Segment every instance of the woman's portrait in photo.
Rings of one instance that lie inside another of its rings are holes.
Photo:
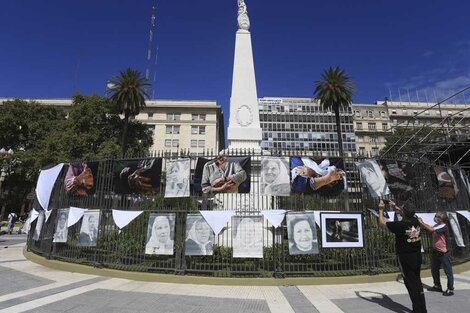
[[[341,158],[327,158],[301,157],[295,156],[290,159],[292,187],[294,193],[314,194],[312,193],[328,196],[336,196],[346,190],[346,174],[344,170],[343,161]]]
[[[320,213],[322,237],[322,248],[335,248],[358,247],[363,247],[363,237],[362,218],[362,214],[353,212],[349,213]]]
[[[185,251],[185,255],[191,256],[206,255],[213,255],[214,233],[209,225],[202,216],[201,214],[188,214],[186,221],[186,228]]]
[[[240,258],[244,257],[251,258],[263,258],[263,217],[232,217],[232,232],[233,254],[233,258]]]
[[[175,218],[175,214],[150,214],[147,232],[147,242],[145,248],[145,254],[162,255],[173,255],[174,251],[174,238]]]
[[[114,191],[118,194],[136,194],[155,195],[159,193],[160,188],[161,172],[162,162],[161,158],[149,158],[151,159],[133,160],[124,160],[116,161],[114,165]]]
[[[95,187],[94,181],[94,177],[96,174],[98,166],[98,162],[92,162],[88,163],[80,162],[82,163],[70,164],[67,171],[64,182],[64,187],[69,194],[74,195],[85,196],[94,193]]]
[[[40,209],[39,212],[39,214],[36,220],[36,224],[33,235],[33,240],[37,241],[39,240],[43,225],[44,225],[45,218],[45,214],[44,210]]]
[[[79,236],[79,244],[82,246],[93,247],[97,245],[98,232],[98,228],[100,219],[100,210],[90,210],[85,212],[83,216]]]
[[[283,196],[289,196],[291,187],[290,185],[289,168],[289,162],[288,158],[272,157],[262,157],[261,164],[261,182],[260,189],[262,195]]]
[[[189,197],[190,193],[190,159],[185,159],[183,160],[167,161],[166,170],[166,181],[165,196],[166,198],[179,197]]]
[[[57,211],[59,212],[58,213],[55,231],[53,239],[53,242],[59,243],[63,243],[67,242],[68,230],[67,226],[68,214],[68,209],[61,209]]]
[[[413,175],[412,174],[411,165],[406,162],[398,162],[390,160],[379,160],[378,163],[381,169],[387,185],[392,194],[398,199],[402,200],[406,200],[410,198],[414,189],[412,186]]]
[[[362,180],[367,186],[367,188],[372,197],[382,197],[391,193],[388,187],[383,173],[381,169],[376,160],[370,159],[355,163],[361,175]]]
[[[315,254],[319,253],[318,241],[315,222],[314,213],[291,213],[287,214],[288,237],[289,243],[289,255],[306,254]]]
[[[249,174],[251,163],[250,157],[229,157],[222,153],[215,159],[205,163],[203,168],[201,182],[202,191],[205,193],[248,193],[250,190],[250,183]]]

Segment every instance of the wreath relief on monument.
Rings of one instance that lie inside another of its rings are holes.
[[[241,126],[248,126],[252,123],[253,119],[252,111],[251,110],[249,106],[245,105],[242,105],[238,107],[236,116],[238,124]]]

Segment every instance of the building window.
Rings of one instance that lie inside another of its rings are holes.
[[[180,134],[180,126],[178,125],[166,125],[166,134]]]
[[[394,119],[393,121],[393,125],[396,126],[397,126],[398,122],[397,124],[397,119]]]
[[[382,118],[385,118],[386,117],[386,113],[383,111],[381,111],[380,114]]]
[[[357,136],[357,142],[363,142],[363,137],[361,136]]]
[[[356,110],[355,112],[355,116],[357,117],[361,117],[360,111]]]
[[[165,147],[179,147],[179,140],[177,139],[166,139],[165,142]]]
[[[370,137],[369,140],[370,143],[376,144],[377,142],[377,138],[375,137]]]
[[[200,148],[204,148],[205,146],[205,140],[198,140],[198,147]]]
[[[405,109],[403,109],[402,112],[403,115],[407,115],[407,110]]]
[[[396,115],[397,113],[397,111],[396,110],[392,110],[392,115]]]
[[[368,129],[371,130],[375,130],[376,128],[376,123],[368,123]]]
[[[385,132],[386,131],[388,127],[388,123],[382,123],[382,128]]]
[[[195,121],[205,121],[206,119],[206,114],[192,114],[192,120]]]
[[[363,125],[362,122],[357,122],[356,125],[356,129],[358,130],[362,130],[363,129]]]
[[[196,140],[191,140],[191,147],[194,147],[192,148],[197,147],[198,143],[198,141]]]
[[[179,121],[181,118],[181,114],[179,113],[167,113],[167,120],[170,121]]]
[[[359,147],[359,154],[361,155],[365,155],[365,147]]]
[[[377,154],[378,156],[379,149],[378,151],[378,147],[372,147],[372,155],[376,156]]]
[[[205,135],[206,133],[206,127],[204,126],[193,126],[195,125],[191,126],[191,133],[194,134]]]
[[[368,112],[367,110],[367,116],[370,118],[374,117],[373,116],[373,112],[369,110]]]
[[[152,119],[153,117],[153,113],[148,113],[148,119]]]

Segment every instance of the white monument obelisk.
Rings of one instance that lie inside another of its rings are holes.
[[[261,150],[260,145],[262,138],[262,131],[260,125],[257,93],[251,39],[251,35],[249,31],[250,23],[247,12],[247,8],[244,0],[238,0],[238,29],[236,33],[235,49],[233,73],[232,90],[230,102],[230,111],[228,133],[228,149],[250,149]]]

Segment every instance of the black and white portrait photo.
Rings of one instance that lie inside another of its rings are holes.
[[[55,231],[53,239],[53,242],[58,243],[64,243],[67,241],[68,231],[67,223],[68,217],[68,209],[59,209],[58,212]]]
[[[206,255],[213,255],[214,233],[209,225],[206,221],[201,214],[188,214],[186,221],[186,228],[185,251],[185,255],[191,256]]]
[[[259,217],[232,217],[232,233],[233,255],[234,258],[263,258],[263,219],[260,215]]]
[[[260,191],[262,195],[281,196],[289,196],[291,187],[290,185],[289,162],[289,158],[273,157],[262,157],[261,164],[261,178]]]
[[[362,213],[321,213],[320,217],[321,219],[322,245],[323,248],[340,248],[363,247],[363,232]]]
[[[190,159],[183,159],[181,160],[174,160],[172,161],[168,160],[166,164],[166,179],[165,198],[180,197],[189,197],[190,193]]]
[[[173,255],[174,251],[174,240],[175,218],[175,214],[150,214],[148,226],[147,231],[147,242],[145,248],[145,254],[164,255]]]
[[[33,240],[37,241],[39,240],[43,225],[44,225],[45,218],[45,214],[44,210],[39,210],[39,214],[36,221],[36,224],[33,235]]]
[[[448,221],[450,225],[450,228],[452,231],[453,236],[457,246],[460,247],[465,247],[462,231],[458,219],[457,213],[451,212],[447,212],[448,217]]]
[[[79,239],[79,244],[82,246],[93,247],[97,245],[98,231],[99,222],[100,218],[100,210],[89,210],[84,213],[80,230]]]
[[[319,249],[315,221],[314,213],[313,212],[309,213],[288,213],[286,217],[288,230],[289,250],[289,255],[306,254],[315,254],[319,253]]]
[[[370,159],[355,163],[361,175],[362,181],[367,185],[369,192],[372,197],[382,197],[386,195],[391,194],[387,184],[383,173],[381,169],[376,160]]]

